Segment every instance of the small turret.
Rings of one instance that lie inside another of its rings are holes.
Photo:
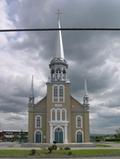
[[[32,76],[31,87],[29,99],[29,104],[34,105],[34,91],[33,78],[33,74]]]
[[[87,88],[87,83],[85,79],[84,84],[84,90],[83,103],[85,109],[88,110],[89,110],[89,98]]]

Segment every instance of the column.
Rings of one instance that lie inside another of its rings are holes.
[[[64,131],[65,132],[64,139],[64,143],[68,143],[68,139],[67,132],[67,124],[65,124]]]
[[[53,141],[53,127],[51,123],[50,125],[50,142],[52,145]]]

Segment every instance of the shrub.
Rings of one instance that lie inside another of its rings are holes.
[[[49,147],[48,146],[49,153],[52,153],[52,150],[57,150],[57,145],[53,144],[55,145],[53,145]]]
[[[112,142],[116,141],[114,142],[119,141],[120,141],[120,138],[116,139],[118,138],[112,138],[114,139],[111,138],[109,139],[105,139],[105,141],[111,142],[114,141]]]
[[[53,147],[53,150],[57,150],[57,146],[55,145],[51,146]]]
[[[35,155],[36,151],[37,150],[33,149],[30,151],[30,155]]]
[[[70,150],[68,153],[69,156],[73,154],[72,153]]]
[[[60,147],[59,150],[63,150],[63,147]]]
[[[71,148],[69,147],[65,147],[64,150],[71,150]]]
[[[52,153],[53,147],[51,146],[48,147],[49,153]]]

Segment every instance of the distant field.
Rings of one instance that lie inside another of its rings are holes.
[[[54,151],[50,154],[49,154],[47,149],[41,150],[36,149],[38,150],[33,149],[35,150],[19,149],[10,149],[2,150],[1,148],[0,153],[0,157],[28,157],[32,156],[39,157],[60,157],[71,156],[75,157],[80,156],[94,156],[92,157],[97,156],[120,156],[120,149],[89,149],[73,150],[58,150]],[[34,154],[33,152],[34,150]]]

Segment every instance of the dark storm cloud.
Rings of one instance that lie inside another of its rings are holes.
[[[12,78],[10,76],[3,78],[2,76],[0,79],[0,110],[2,112],[8,113],[6,112],[15,112],[15,113],[19,112],[23,112],[27,110],[27,106],[28,98],[30,95],[30,93],[31,81],[23,79],[26,77],[22,77],[22,78],[18,76],[19,77]],[[40,95],[40,90],[39,90],[37,85],[35,83],[34,85],[34,89],[35,89],[34,93],[35,97],[41,96],[42,95],[42,91]],[[42,84],[41,87],[43,87]]]
[[[70,64],[69,67],[69,76],[71,80],[72,84],[72,88],[73,94],[79,95],[80,91],[83,91],[84,86],[84,79],[87,79],[88,83],[88,90],[91,96],[99,103],[107,103],[104,107],[112,109],[114,106],[119,108],[119,98],[120,90],[116,88],[119,87],[120,79],[118,74],[119,70],[119,62],[120,54],[119,56],[120,48],[119,44],[120,38],[120,33],[104,32],[84,32],[62,31],[65,54],[66,58]],[[61,21],[62,27],[120,27],[120,22],[119,18],[120,12],[120,1],[116,0],[112,1],[106,0],[70,0],[50,0],[52,1],[44,0],[22,0],[17,1],[13,0],[12,2],[8,1],[8,8],[9,18],[14,24],[18,28],[32,28],[53,27],[57,27],[57,18],[55,14],[58,8],[62,10],[63,14],[61,17]],[[15,54],[21,59],[15,63],[19,62],[23,65],[25,70],[23,77],[23,79],[15,78],[13,81],[9,76],[5,79],[0,76],[0,82],[1,80],[0,88],[1,92],[0,93],[0,111],[7,112],[20,112],[25,111],[28,99],[26,97],[28,96],[30,88],[30,82],[26,81],[27,77],[31,74],[40,74],[40,77],[36,76],[37,80],[43,75],[47,80],[48,74],[48,65],[50,60],[55,56],[56,46],[57,32],[26,32],[22,33],[18,33],[12,37],[8,44],[8,49],[10,49],[10,54]],[[43,93],[42,91],[45,87],[45,83],[44,78],[40,80],[40,86],[42,87],[38,91],[38,81],[35,85],[35,95],[38,96],[38,94],[42,97]],[[107,126],[108,122],[104,118],[103,116],[99,115],[95,120],[95,125],[92,119],[93,124],[92,128],[98,127],[97,124],[102,124]],[[96,115],[99,107],[94,106],[90,109],[93,110]],[[120,119],[114,116],[111,120],[111,126],[114,121]],[[9,82],[4,83],[7,79]],[[114,60],[114,64],[110,63]],[[41,90],[42,94],[39,92]],[[111,102],[108,101],[111,99]],[[24,72],[20,72],[21,74]],[[109,90],[113,90],[110,92]]]

